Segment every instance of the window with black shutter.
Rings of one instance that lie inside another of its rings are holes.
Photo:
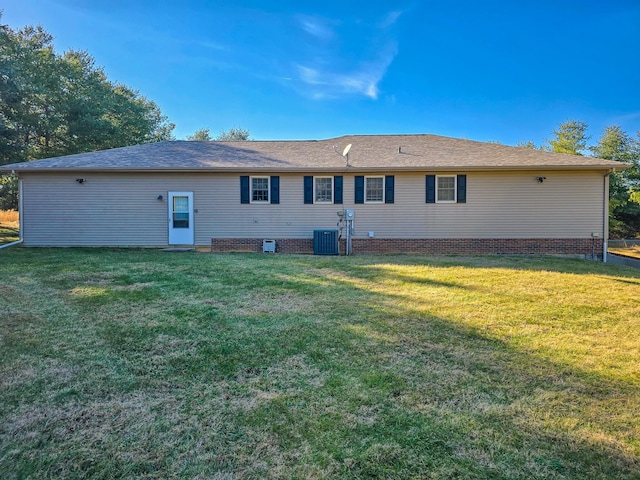
[[[279,204],[280,185],[280,176],[240,176],[240,196],[241,204]]]
[[[456,175],[426,175],[426,203],[466,203],[467,199],[467,174],[460,174]]]

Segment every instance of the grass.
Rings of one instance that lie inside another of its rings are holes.
[[[630,245],[626,247],[620,247],[610,248],[607,250],[611,253],[618,254],[626,256],[640,259],[640,245]]]
[[[640,301],[640,270],[578,260],[488,257],[335,257],[256,255],[168,254],[153,250],[13,249],[0,251],[0,478],[323,478],[640,479]]]
[[[0,245],[17,241],[19,238],[19,221],[18,212],[13,210],[0,210]]]

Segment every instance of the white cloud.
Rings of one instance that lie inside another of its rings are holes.
[[[349,96],[362,96],[375,100],[380,96],[380,84],[398,53],[397,41],[392,37],[394,29],[390,28],[398,22],[407,9],[395,9],[376,16],[377,20],[362,18],[351,19],[343,18],[339,20],[307,15],[298,15],[294,17],[295,23],[303,35],[291,50],[298,59],[291,62],[294,66],[297,74],[292,75],[297,81],[291,81],[291,86],[310,98],[321,99]]]
[[[400,10],[396,10],[398,11],[392,11],[387,14],[380,24],[379,23],[380,28],[387,28],[391,26],[396,23],[399,18],[404,12]]]
[[[628,121],[632,121],[640,118],[640,111],[636,111],[634,112],[630,112],[626,114],[620,115],[616,117],[609,121],[609,123],[613,124],[624,123]]]
[[[348,72],[342,72],[326,70],[306,65],[297,65],[300,80],[305,84],[313,87],[310,95],[314,98],[322,98],[333,97],[351,94],[363,95],[372,99],[377,99],[379,94],[379,84],[397,54],[397,44],[392,42],[380,53],[379,57],[372,61],[363,63],[355,70]]]
[[[373,99],[377,99],[378,95],[378,91],[377,82],[373,83],[369,83],[368,87],[366,88],[365,95]]]
[[[300,15],[297,18],[298,23],[303,30],[310,35],[324,42],[331,40],[334,35],[333,31],[326,20],[318,17],[313,17]]]
[[[227,50],[227,47],[221,44],[209,41],[201,41],[203,42],[198,42],[198,45],[205,48],[212,50],[220,51],[224,51]]]

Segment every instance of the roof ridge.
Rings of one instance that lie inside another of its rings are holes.
[[[550,168],[607,170],[628,168],[627,164],[594,158],[523,149],[518,147],[431,134],[346,135],[322,140],[258,140],[229,142],[173,140],[110,149],[0,166],[1,171],[42,171],[101,170],[105,171],[128,170],[146,171],[159,170],[186,171],[190,170],[207,171],[340,171],[345,168],[344,160],[332,146],[354,143],[349,155],[349,165],[352,171],[403,171],[490,170],[539,169]]]

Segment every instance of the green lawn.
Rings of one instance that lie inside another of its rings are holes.
[[[19,240],[19,215],[17,211],[11,210],[0,210],[0,245],[14,242]]]
[[[0,245],[1,245],[17,241],[19,240],[19,228],[11,226],[0,224]]]
[[[367,256],[339,257],[166,253],[150,250],[31,249],[16,247],[0,251],[0,479],[45,478],[330,478],[639,479],[640,471],[640,271],[587,261],[506,257],[449,257]]]
[[[640,259],[640,245],[633,245],[623,248],[610,248],[607,250],[611,253],[618,254],[626,256]]]

